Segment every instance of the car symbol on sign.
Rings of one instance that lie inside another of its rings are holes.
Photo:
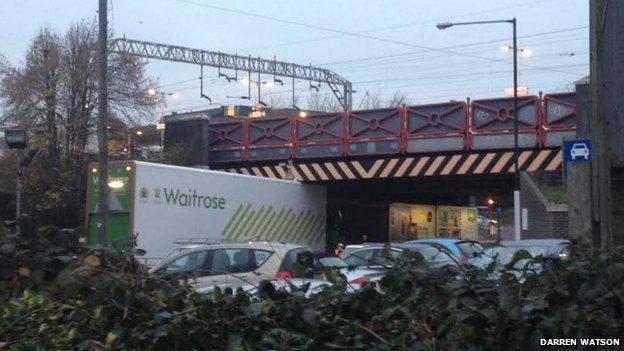
[[[574,143],[570,151],[570,155],[572,160],[576,160],[578,158],[583,158],[584,160],[588,160],[589,158],[589,150],[586,144],[582,143]]]

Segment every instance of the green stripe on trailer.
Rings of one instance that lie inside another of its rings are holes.
[[[273,210],[271,214],[270,218],[266,223],[265,227],[261,229],[263,230],[262,231],[266,240],[269,240],[269,238],[274,231],[275,227],[276,227],[286,211],[286,207],[282,207],[281,210],[277,211],[277,209]]]
[[[294,227],[291,236],[291,240],[295,242],[302,242],[303,238],[301,234],[303,229],[309,221],[312,216],[311,215],[310,211],[306,210],[304,216],[300,222],[298,223],[296,227]]]
[[[260,212],[258,216],[257,221],[253,223],[248,232],[251,237],[255,238],[259,238],[261,234],[259,230],[264,225],[267,218],[269,214],[272,210],[271,206],[266,207],[266,210],[263,205],[263,211]]]
[[[287,232],[288,228],[290,228],[293,222],[296,221],[297,215],[297,213],[293,211],[294,212],[291,212],[288,218],[282,226],[280,227],[276,237],[275,236],[275,241],[282,241],[282,238],[286,235],[283,233]]]
[[[252,208],[247,214],[246,216],[241,223],[237,230],[234,234],[232,238],[235,239],[239,238],[242,232],[247,228],[249,224],[253,219],[256,213]]]
[[[274,233],[275,226],[276,227],[286,211],[286,208],[282,208],[279,212],[274,212],[274,214],[268,222],[266,228],[264,228],[266,240],[270,240],[270,236]]]
[[[243,225],[244,221],[248,218],[249,214],[249,212],[251,209],[251,204],[247,203],[248,204],[242,204],[240,205],[245,207],[244,208],[239,217],[235,219],[231,217],[230,221],[234,223],[233,224],[230,229],[229,232],[224,235],[227,238],[233,238],[235,235],[238,229]]]
[[[259,226],[258,231],[257,231],[259,236],[266,240],[267,233],[266,230],[269,225],[274,219],[276,217],[276,213],[272,208],[268,213],[263,223]]]
[[[305,241],[309,241],[314,234],[313,230],[316,226],[318,221],[319,215],[313,212],[312,216],[312,220],[306,224],[306,225],[303,229],[302,239]]]
[[[279,222],[277,222],[273,230],[273,232],[268,239],[270,241],[275,241],[279,235],[280,233],[281,228],[286,224],[291,217],[292,215],[292,208],[288,208],[287,210],[282,217]]]
[[[236,239],[241,239],[248,238],[249,236],[249,231],[252,226],[257,222],[259,217],[265,209],[265,206],[262,206],[257,212],[253,212],[253,214],[244,226],[240,229],[239,233],[237,233]]]
[[[293,241],[294,236],[294,232],[302,222],[304,220],[306,213],[304,210],[302,210],[296,220],[289,227],[284,230],[283,236],[281,240],[282,241],[290,242]]]
[[[255,239],[257,235],[253,230],[261,223],[264,216],[267,212],[268,207],[263,205],[253,218],[248,224],[242,231],[241,235],[238,237],[241,239]]]
[[[240,204],[235,211],[234,215],[232,216],[225,226],[222,232],[222,236],[226,238],[229,237],[229,231],[233,224],[237,222],[244,206],[244,204]]]
[[[313,237],[310,240],[311,243],[319,243],[323,245],[321,246],[325,246],[324,237],[325,239],[325,230],[326,220],[325,216],[319,214],[316,225],[312,228]]]

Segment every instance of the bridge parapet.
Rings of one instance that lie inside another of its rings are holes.
[[[572,139],[576,136],[577,124],[578,122],[576,110],[576,93],[560,93],[558,94],[551,94],[543,96],[543,119],[541,127],[541,131],[543,134],[543,145],[548,146],[561,146],[564,139]]]
[[[513,98],[500,98],[447,103],[404,106],[396,108],[355,111],[347,113],[312,113],[305,118],[299,117],[298,111],[293,111],[291,115],[278,118],[232,118],[232,122],[220,120],[211,124],[209,149],[213,168],[219,168],[219,165],[243,164],[261,161],[267,164],[273,161],[318,159],[339,159],[346,160],[359,157],[407,157],[438,153],[453,152],[468,154],[472,151],[513,150],[515,112],[513,108]],[[561,93],[542,96],[530,96],[520,97],[518,113],[520,148],[526,150],[561,147],[562,140],[576,136],[576,110],[574,93]]]

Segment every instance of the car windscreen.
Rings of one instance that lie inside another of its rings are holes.
[[[411,247],[406,250],[409,250],[418,252],[423,255],[424,259],[429,263],[435,263],[437,264],[447,262],[452,263],[453,259],[451,258],[449,253],[434,246],[426,245],[419,245],[412,248]]]
[[[354,251],[348,255],[343,258],[344,262],[350,266],[355,267],[367,266],[373,264],[373,259],[375,255],[375,252],[373,248],[365,248],[367,249],[362,249]]]
[[[313,254],[308,247],[307,249],[303,247],[290,250],[285,255],[280,266],[280,271],[285,271],[289,273],[294,277],[302,277],[299,275],[303,272],[296,272],[296,270],[304,270],[308,268],[312,269],[314,264]]]
[[[322,267],[344,268],[348,268],[348,264],[338,257],[327,256],[325,257],[321,257],[317,259],[320,263]]]
[[[499,246],[495,246],[484,250],[485,254],[493,258],[497,257],[496,258],[499,263],[505,265],[511,262],[516,252],[523,248],[515,247]]]
[[[566,243],[562,243],[552,247],[547,251],[546,256],[550,257],[561,258],[567,258],[569,255],[569,245]]]
[[[551,245],[513,245],[509,247],[511,247],[515,248],[517,250],[525,250],[530,253],[531,256],[535,258],[535,257],[542,256],[547,256],[549,249],[553,246]]]
[[[483,247],[479,244],[475,242],[469,241],[461,241],[456,243],[456,245],[462,253],[466,256],[470,258],[474,257],[476,253],[476,257],[483,253]]]

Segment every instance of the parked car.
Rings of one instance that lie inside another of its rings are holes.
[[[469,264],[480,268],[484,268],[493,261],[490,257],[483,255],[484,251],[483,247],[478,242],[469,240],[465,240],[454,238],[433,238],[429,239],[420,239],[405,242],[408,244],[423,244],[432,246],[451,255],[462,264]]]
[[[527,250],[532,257],[542,256],[547,259],[566,259],[569,255],[569,248],[570,242],[566,239],[527,239],[529,240],[509,241],[503,241],[501,244],[506,247]]]
[[[389,248],[384,244],[368,244],[347,254],[343,259],[350,267],[364,267],[375,270],[385,270],[406,259],[406,251],[419,252],[424,258],[430,268],[435,269],[451,266],[457,266],[454,260],[450,257],[449,253],[439,250],[429,245],[400,243],[390,243],[389,247],[390,251],[389,253],[384,252]]]
[[[520,246],[516,247],[499,244],[488,247],[484,249],[484,255],[491,257],[496,263],[499,270],[508,270],[508,268],[512,268],[518,271],[523,271],[527,270],[533,272],[541,272],[542,266],[538,263],[532,262],[531,259],[523,258],[517,260],[512,267],[508,267],[510,263],[512,263],[514,258],[519,251],[526,251],[530,256],[530,253]]]
[[[490,257],[496,261],[497,265],[503,266],[509,264],[512,260],[515,254],[519,249],[517,248],[504,246],[504,245],[499,244],[497,245],[491,245],[484,248],[484,254]]]
[[[541,273],[544,268],[544,263],[536,262],[529,258],[524,258],[517,260],[512,267],[508,267],[518,252],[524,251],[533,258],[542,257],[548,260],[555,260],[566,259],[569,254],[569,241],[562,239],[529,239],[531,240],[510,241],[502,242],[501,244],[492,246],[485,249],[484,253],[495,260],[500,271],[505,271],[513,274],[522,282],[529,275]]]
[[[291,292],[296,289],[305,290],[305,296],[309,297],[320,292],[325,288],[334,285],[328,279],[325,274],[325,269],[335,269],[337,274],[342,274],[347,282],[349,282],[368,274],[374,274],[378,272],[360,268],[352,269],[340,258],[330,254],[324,253],[314,253],[304,246],[290,251],[283,260],[279,272],[279,279],[272,280],[270,281],[276,290]],[[204,286],[197,289],[197,292],[211,294],[217,286],[223,291],[231,290],[232,294],[238,288],[251,295],[256,295],[258,292],[258,284],[250,284],[239,286],[233,286],[230,284],[222,284],[211,286]],[[352,292],[360,288],[360,284],[352,283],[347,286],[347,292]]]
[[[186,249],[175,252],[152,267],[149,272],[156,275],[178,279],[188,279],[190,285],[197,289],[212,286],[229,286],[233,288],[250,284],[255,285],[263,280],[272,280],[282,278],[292,278],[295,274],[293,268],[298,253],[312,250],[307,247],[293,244],[265,242],[248,242],[246,243],[229,243],[202,245],[194,245]]]
[[[345,280],[350,284],[363,284],[361,283],[375,280],[384,274],[377,269],[361,266],[350,265],[342,259],[333,255],[322,253],[316,253],[314,256],[314,278],[319,279],[328,279],[323,275],[324,270],[328,268],[335,269],[344,276]]]
[[[369,246],[382,246],[385,244],[381,242],[377,243],[371,243],[353,244],[347,245],[344,249],[340,257],[343,258],[347,256],[352,252]]]

